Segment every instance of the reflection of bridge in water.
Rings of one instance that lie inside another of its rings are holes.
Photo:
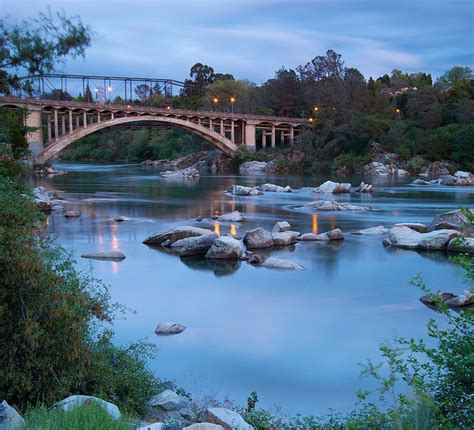
[[[0,106],[9,107],[23,107],[28,109],[27,125],[37,129],[28,136],[29,147],[36,162],[43,163],[74,142],[92,133],[107,128],[122,125],[130,125],[180,127],[201,137],[214,145],[232,158],[238,148],[243,145],[251,150],[292,144],[297,133],[305,129],[309,124],[308,119],[269,116],[226,112],[176,109],[169,107],[156,107],[131,103],[115,104],[103,99],[96,103],[45,99],[44,79],[42,79],[43,91],[38,91],[38,98],[0,97]],[[125,90],[130,82],[127,97],[132,93],[131,78],[116,78],[125,80]],[[176,81],[165,81],[163,85],[166,92],[170,85],[180,83]],[[110,82],[104,81],[104,89],[111,89]],[[61,88],[58,94],[64,94],[63,85],[63,78],[61,78]],[[82,77],[83,87],[86,78]]]

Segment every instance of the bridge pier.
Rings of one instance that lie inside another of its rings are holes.
[[[44,149],[43,140],[42,117],[42,113],[41,109],[30,109],[26,118],[26,126],[33,127],[37,129],[27,134],[27,139],[29,148],[31,155],[35,156],[42,153]]]
[[[255,152],[256,150],[256,125],[251,123],[248,120],[248,122],[244,124],[245,140],[245,146],[250,150]]]

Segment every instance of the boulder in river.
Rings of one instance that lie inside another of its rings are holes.
[[[56,408],[61,409],[67,412],[72,410],[85,404],[95,403],[102,407],[114,420],[120,419],[121,415],[119,408],[114,404],[93,396],[79,395],[72,395],[54,404],[51,408]]]
[[[34,200],[36,204],[40,210],[45,212],[49,212],[53,209],[53,205],[51,201],[51,197],[49,192],[48,192],[44,186],[40,186],[33,189],[33,194]]]
[[[382,225],[377,226],[364,229],[359,230],[354,232],[352,232],[352,234],[357,235],[381,235],[386,234],[389,230],[389,229]]]
[[[334,229],[332,230],[324,233],[318,234],[309,233],[299,236],[298,239],[300,241],[323,241],[340,240],[344,240],[344,233],[339,229]]]
[[[69,211],[68,211],[63,215],[67,218],[73,218],[80,217],[81,215],[81,213],[76,211],[71,210]]]
[[[459,209],[453,211],[445,212],[440,214],[435,217],[430,226],[430,230],[449,229],[453,229],[460,230],[467,229],[469,234],[469,230],[470,224],[468,218],[464,210]],[[474,216],[474,211],[471,210],[471,212]]]
[[[223,222],[243,222],[244,218],[239,211],[232,211],[234,212],[224,214],[217,216],[213,217],[215,220]]]
[[[266,248],[270,247],[274,245],[272,234],[268,231],[262,228],[257,228],[246,232],[246,233],[243,239],[244,244],[250,249],[255,248]]]
[[[12,407],[8,404],[6,400],[3,400],[0,404],[0,430],[18,430],[23,429],[24,425],[25,425],[25,421],[21,415]]]
[[[116,251],[104,251],[106,252],[89,253],[81,255],[81,258],[104,260],[121,261],[125,259],[126,257],[122,252]]]
[[[452,293],[448,292],[442,292],[434,294],[428,294],[421,297],[420,301],[429,307],[433,307],[440,300],[450,307],[455,308],[471,307],[474,306],[474,295],[468,291],[464,291],[464,293],[460,295],[456,295]]]
[[[351,184],[349,183],[338,183],[331,181],[328,180],[318,187],[313,190],[314,192],[319,193],[335,193],[333,194],[342,193],[348,193],[350,192]]]
[[[416,179],[411,183],[412,185],[423,186],[438,185],[442,182],[441,181],[440,179],[431,180]]]
[[[276,246],[285,246],[293,244],[297,242],[297,237],[299,236],[297,232],[285,231],[283,232],[272,232],[273,244]]]
[[[185,330],[185,326],[181,325],[182,324],[168,322],[165,322],[158,324],[154,332],[158,335],[163,335],[163,336],[180,334],[181,333]]]
[[[210,423],[217,424],[223,426],[225,430],[253,430],[253,427],[244,420],[241,415],[234,411],[226,408],[207,408],[207,419]]]
[[[240,174],[244,175],[263,174],[265,171],[266,166],[267,168],[267,162],[251,161],[249,161],[242,164],[239,169]]]
[[[228,236],[222,236],[222,237],[215,239],[212,245],[209,249],[206,254],[206,258],[213,259],[238,259],[242,256],[244,251],[240,241]]]
[[[161,171],[160,176],[164,178],[183,179],[192,179],[199,178],[199,174],[198,170],[194,167],[189,167],[184,169],[172,171],[168,171],[162,172]]]
[[[318,200],[307,204],[304,206],[320,211],[369,211],[373,209],[370,207],[365,207],[352,205],[348,203],[339,203],[335,201]]]
[[[395,224],[395,227],[407,227],[420,233],[427,233],[428,231],[428,226],[424,224],[420,223],[399,223]]]
[[[428,233],[420,233],[408,227],[393,227],[383,241],[384,246],[393,246],[401,248],[410,249],[441,250],[445,250],[450,240],[460,235],[459,231],[446,229],[433,231]]]
[[[113,221],[121,223],[122,222],[129,222],[133,220],[132,218],[124,216],[117,216],[113,218]]]
[[[273,269],[290,270],[304,270],[303,266],[296,263],[288,260],[271,257],[264,259],[264,261],[259,265],[262,267]]]
[[[232,195],[241,196],[250,196],[261,195],[264,193],[259,190],[258,189],[245,186],[237,185],[232,185],[228,190],[227,192]]]
[[[279,221],[277,222],[276,222],[272,230],[274,232],[282,232],[287,231],[291,229],[291,225],[286,221]]]
[[[366,184],[366,183],[362,181],[356,190],[356,192],[367,193],[371,193],[373,190],[373,186],[370,184]]]
[[[255,187],[257,190],[265,192],[284,192],[289,193],[287,192],[292,192],[292,188],[289,185],[285,186],[285,187],[269,183],[266,183],[259,186]]]
[[[178,255],[182,257],[198,255],[205,255],[218,237],[216,233],[212,232],[210,233],[201,235],[201,236],[190,237],[176,241],[171,245],[172,249],[178,252]],[[179,242],[183,242],[182,244]]]
[[[447,249],[448,251],[464,253],[474,253],[474,238],[468,237],[459,237],[457,238],[451,239],[448,244]]]
[[[443,177],[441,182],[443,185],[454,186],[474,186],[474,175],[470,172],[458,171],[452,176],[448,175]]]
[[[208,234],[213,232],[210,230],[197,227],[189,226],[182,226],[178,227],[172,228],[161,233],[158,233],[150,236],[143,241],[144,244],[155,245],[160,245],[164,242],[169,240],[171,245],[178,240],[190,237],[200,236],[204,234]]]

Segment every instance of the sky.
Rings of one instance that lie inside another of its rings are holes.
[[[64,66],[58,67],[57,71],[68,73],[160,78],[183,80],[188,77],[190,67],[197,61],[212,66],[216,72],[233,74],[236,79],[248,79],[259,84],[274,76],[275,71],[281,67],[294,68],[331,49],[341,54],[346,66],[358,68],[366,77],[377,77],[398,68],[406,72],[422,71],[431,73],[436,77],[455,65],[472,67],[474,63],[474,0],[211,0],[0,0],[0,16],[13,22],[36,16],[38,11],[45,11],[49,5],[52,11],[64,10],[68,15],[79,15],[85,24],[90,25],[95,33],[91,47],[87,49],[85,59],[68,60]]]

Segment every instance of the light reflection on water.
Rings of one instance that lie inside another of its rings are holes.
[[[157,359],[149,364],[161,377],[174,379],[188,391],[218,390],[221,397],[227,394],[243,404],[251,391],[256,390],[263,405],[279,404],[288,413],[325,413],[329,407],[347,411],[356,399],[356,389],[368,387],[358,380],[359,364],[369,358],[378,360],[378,344],[396,335],[417,337],[423,335],[426,320],[434,314],[418,302],[419,292],[408,283],[420,271],[431,288],[460,292],[466,288],[461,271],[450,263],[443,252],[425,253],[383,248],[380,237],[353,236],[350,231],[380,225],[390,226],[398,222],[430,222],[436,213],[474,204],[474,190],[433,187],[421,189],[406,185],[412,178],[374,178],[374,195],[361,194],[321,196],[299,190],[292,193],[266,193],[262,196],[232,197],[224,193],[231,184],[254,186],[267,181],[296,188],[319,185],[330,177],[268,177],[204,176],[192,183],[161,181],[155,170],[132,166],[70,164],[56,166],[70,170],[66,175],[37,180],[52,190],[65,191],[67,199],[77,203],[66,207],[82,211],[82,218],[67,219],[54,212],[49,219],[49,228],[65,248],[74,252],[80,268],[94,267],[94,275],[111,285],[112,299],[138,312],[116,323],[117,342],[126,342],[148,337],[160,347]],[[301,263],[307,270],[299,272],[278,272],[255,267],[240,261],[211,261],[201,258],[181,258],[141,244],[145,237],[175,225],[192,225],[239,237],[256,226],[271,230],[275,221],[288,220],[294,230],[316,234],[338,227],[346,233],[346,240],[335,243],[299,243],[293,246],[259,251],[262,256],[271,255]],[[318,198],[332,199],[357,205],[374,205],[374,212],[313,212],[295,208]],[[154,328],[161,321],[176,321],[188,327],[181,335],[168,338],[154,337]],[[114,250],[123,252],[127,257],[122,263],[79,259],[81,253]],[[245,223],[234,224],[205,219],[201,222],[194,221],[197,216],[206,217],[239,210],[245,217]],[[118,214],[134,218],[133,222],[116,223],[111,219]],[[357,186],[363,178],[343,178]]]

